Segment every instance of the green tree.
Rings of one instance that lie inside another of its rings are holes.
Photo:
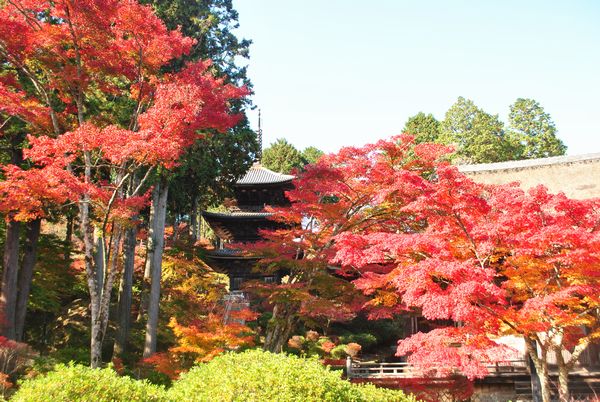
[[[246,74],[247,66],[238,64],[239,58],[249,59],[249,47],[252,42],[246,39],[239,39],[233,32],[238,26],[238,13],[233,7],[232,0],[145,0],[141,2],[153,5],[157,14],[165,23],[170,30],[180,27],[184,34],[197,40],[197,44],[193,48],[189,55],[173,63],[174,68],[180,67],[186,59],[196,60],[201,59],[211,59],[219,73],[226,76],[228,80],[237,84],[250,84]]]
[[[319,159],[320,157],[324,155],[323,151],[313,146],[309,146],[302,151],[302,157],[303,159],[305,164],[312,164],[316,163]]]
[[[475,105],[473,101],[460,97],[447,112],[444,119],[441,123],[439,142],[457,147],[454,160],[459,163],[484,163],[497,162],[516,159],[518,156],[517,147],[505,133],[504,126],[497,115],[490,115]]]
[[[415,143],[430,142],[437,142],[440,134],[440,122],[431,114],[427,114],[420,112],[415,115],[408,118],[402,131],[409,134],[415,136]]]
[[[263,151],[262,164],[269,169],[282,173],[289,173],[296,168],[302,168],[305,164],[302,153],[286,140],[282,138],[278,139]]]
[[[510,135],[518,145],[521,159],[541,158],[555,156],[564,155],[567,148],[561,140],[556,135],[557,131],[555,125],[550,116],[538,102],[532,99],[524,98],[519,98],[510,106],[509,123],[508,131]]]

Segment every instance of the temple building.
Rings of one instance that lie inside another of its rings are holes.
[[[227,274],[230,279],[230,291],[237,291],[245,281],[259,279],[269,283],[280,282],[284,272],[263,274],[253,269],[259,257],[250,255],[228,245],[232,243],[246,243],[255,242],[261,239],[260,230],[269,229],[276,229],[280,224],[269,219],[271,213],[265,211],[265,206],[285,206],[289,204],[284,192],[293,188],[292,182],[294,176],[277,173],[265,168],[258,161],[249,170],[246,175],[236,182],[233,188],[235,198],[230,202],[227,213],[203,212],[202,216],[217,236],[217,247],[207,254],[209,265],[217,271]]]

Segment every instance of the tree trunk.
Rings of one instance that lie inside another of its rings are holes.
[[[89,214],[89,207],[90,199],[86,193],[80,203],[80,223],[84,246],[84,260],[88,285],[88,289],[90,293],[91,326],[90,353],[91,367],[95,368],[100,367],[101,361],[101,338],[99,335],[100,330],[99,319],[100,301],[98,284],[94,264],[94,245]]]
[[[564,359],[561,348],[558,347],[553,350],[555,351],[558,369],[558,376],[559,384],[558,382],[559,400],[562,401],[570,401],[570,392],[568,380],[569,374],[569,368]]]
[[[90,297],[91,322],[90,353],[91,367],[96,368],[100,367],[102,360],[102,341],[100,313],[101,297],[101,291],[98,285],[97,276],[97,271],[94,265],[94,245],[90,212],[91,199],[89,193],[84,193],[79,202],[80,230],[84,245],[84,261],[88,286]],[[85,171],[85,181],[89,183],[91,180],[91,165],[92,167],[91,155],[89,151],[84,151]]]
[[[19,238],[21,223],[13,220],[8,220],[6,227],[6,237],[4,250],[2,283],[0,294],[0,326],[2,330],[0,334],[11,340],[16,340],[16,331],[15,320],[17,296],[17,286],[19,267]]]
[[[271,322],[266,333],[263,349],[275,353],[281,353],[283,349],[293,332],[297,321],[296,313],[296,308],[281,304],[279,304],[274,306]]]
[[[526,339],[525,341],[528,353],[532,360],[539,377],[541,390],[542,402],[551,402],[551,394],[549,373],[547,359],[547,348],[540,344],[541,356],[538,356],[537,347],[537,342]]]
[[[95,228],[94,232],[95,246],[94,260],[96,269],[96,273],[97,287],[101,293],[104,286],[105,267],[106,255],[105,245],[104,241],[105,241],[103,234],[101,234],[99,228]]]
[[[190,216],[190,234],[193,241],[196,242],[198,239],[198,204],[197,197],[193,197],[195,198],[192,201],[192,208]]]
[[[16,341],[22,341],[23,337],[28,302],[33,274],[37,258],[37,248],[41,227],[41,219],[36,219],[27,224],[24,255],[21,269],[19,273],[18,282],[18,292],[15,319],[16,331]]]
[[[143,356],[144,358],[148,357],[156,352],[157,333],[159,310],[162,259],[164,244],[164,234],[167,204],[168,186],[164,177],[155,188],[156,193],[153,196],[153,203],[156,203],[154,210],[155,214],[154,219],[154,232],[152,236],[154,244],[154,248],[152,258],[148,257],[147,266],[150,264],[151,285],[148,310],[148,319],[146,327],[146,332]]]
[[[541,370],[538,370],[540,377],[540,381],[542,394],[542,398],[543,402],[551,402],[551,397],[550,380],[549,375],[548,366],[546,361],[541,361]]]
[[[113,284],[116,277],[118,265],[118,258],[120,250],[120,245],[121,231],[119,227],[113,224],[112,235],[112,244],[109,250],[105,251],[105,259],[100,262],[101,266],[96,266],[95,269],[88,278],[88,285],[92,280],[95,289],[93,297],[91,295],[92,313],[91,342],[91,366],[94,368],[100,367],[102,363],[102,347],[108,324],[111,297]],[[100,235],[98,244],[105,244],[105,239]],[[98,279],[100,275],[97,273],[102,271],[103,275],[101,285]],[[86,251],[86,259],[89,257]],[[90,252],[89,256],[93,258]]]
[[[132,290],[134,269],[137,226],[127,229],[124,245],[124,268],[119,291],[118,306],[118,325],[114,348],[114,355],[121,356],[125,353],[129,336],[131,320]]]
[[[146,247],[146,252],[145,267],[140,298],[140,305],[137,320],[138,322],[143,320],[144,316],[148,310],[152,263],[156,246],[156,241],[155,236],[156,230],[156,210],[160,193],[160,183],[157,183],[152,192],[152,201],[150,206],[150,210],[148,226],[148,231]]]
[[[111,236],[112,244],[109,248],[105,263],[105,269],[104,288],[102,293],[100,314],[102,329],[101,327],[102,341],[106,334],[109,318],[111,294],[118,269],[118,263],[120,251],[121,238],[122,232],[120,227],[113,222]]]
[[[173,230],[172,241],[175,242],[178,240],[179,236],[178,223],[179,213],[177,212],[173,212],[173,219],[172,226]]]
[[[71,255],[72,241],[75,216],[71,212],[67,213],[66,232],[64,244],[65,252],[65,264],[68,268],[71,262]]]

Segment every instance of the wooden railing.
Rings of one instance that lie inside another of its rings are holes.
[[[445,368],[441,365],[437,367],[433,366],[424,369],[405,362],[389,363],[363,362],[355,361],[348,357],[346,364],[346,372],[348,378],[420,378],[432,373],[439,368]],[[523,374],[527,374],[527,362],[524,360],[510,360],[512,361],[501,362],[487,366],[491,376],[516,375]]]

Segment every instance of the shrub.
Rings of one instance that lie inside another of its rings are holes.
[[[340,343],[356,343],[362,346],[363,350],[368,349],[372,347],[377,344],[377,338],[373,334],[367,333],[357,333],[351,334],[344,335],[340,337]]]
[[[356,343],[348,343],[345,348],[345,351],[348,356],[352,358],[355,358],[361,350],[362,349],[361,345],[360,345]]]
[[[311,330],[310,330],[306,332],[306,339],[312,342],[317,342],[320,338],[319,333],[315,331]]]
[[[288,346],[293,349],[302,350],[305,343],[306,342],[304,337],[297,335],[291,337],[288,341]]]
[[[346,345],[341,344],[343,345],[338,345],[331,349],[330,355],[335,359],[340,359],[344,358],[348,355],[346,351]]]
[[[33,363],[33,354],[31,350],[26,344],[13,341],[1,336],[0,337],[0,400],[6,395],[6,391],[13,387],[14,378],[23,373],[24,369]]]
[[[119,377],[113,369],[93,369],[84,366],[71,364],[67,365],[56,365],[55,370],[47,374],[23,382],[11,400],[11,402],[28,401],[34,402],[46,400],[53,401],[107,402],[112,401],[166,401],[166,391],[161,387],[155,386],[143,381],[139,381],[126,377]]]
[[[215,358],[211,362],[194,367],[180,378],[168,392],[170,399],[178,402],[189,401],[277,401],[281,402],[304,401],[396,401],[406,402],[415,401],[413,397],[408,397],[399,391],[380,389],[372,385],[355,385],[341,378],[341,372],[334,372],[323,366],[317,360],[300,358],[296,356],[281,354],[274,354],[258,350],[249,350],[239,354],[229,353]]]

